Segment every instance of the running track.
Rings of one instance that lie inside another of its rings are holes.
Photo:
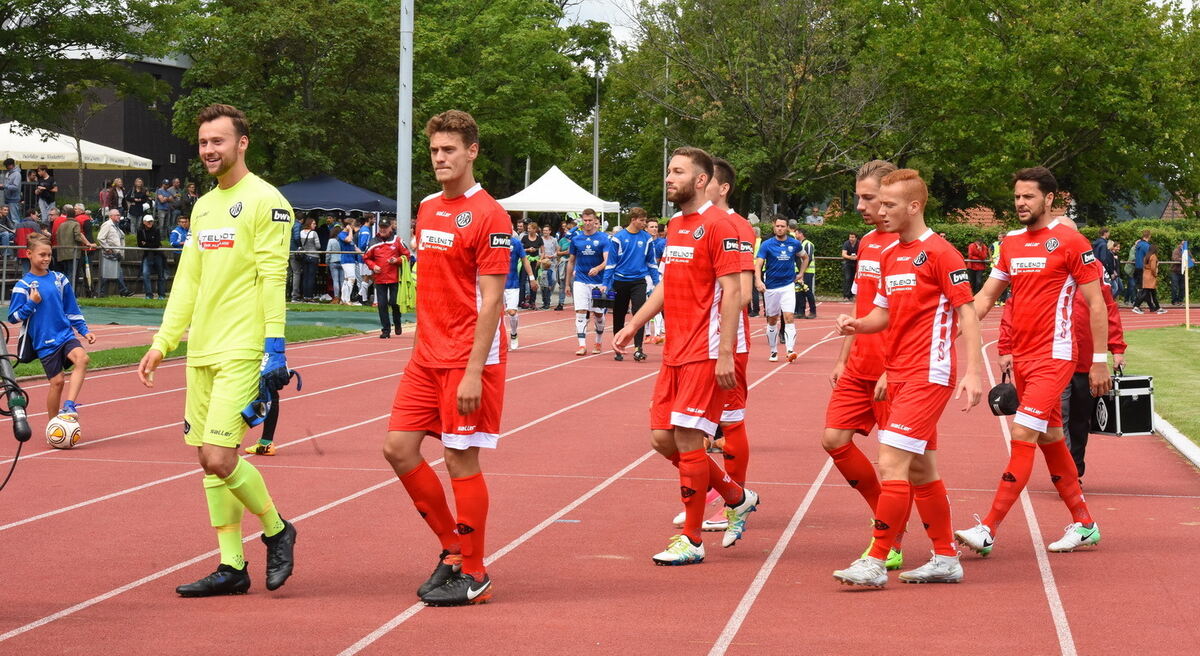
[[[296,575],[276,593],[262,587],[263,550],[252,515],[245,520],[254,586],[247,597],[184,600],[172,588],[210,572],[217,560],[193,451],[180,441],[183,369],[178,361],[163,365],[154,390],[142,389],[130,367],[95,373],[84,389],[84,442],[72,452],[51,451],[31,440],[8,489],[0,494],[0,547],[4,555],[0,654],[210,654],[232,649],[249,654],[393,654],[455,649],[530,654],[593,653],[798,654],[957,652],[989,654],[1193,653],[1200,636],[1193,613],[1200,576],[1181,547],[1200,540],[1200,475],[1158,438],[1092,438],[1086,489],[1105,538],[1096,551],[1048,555],[1043,548],[1069,520],[1039,462],[1025,502],[1008,516],[991,557],[964,556],[965,582],[955,586],[906,586],[893,579],[884,591],[846,589],[829,575],[858,556],[870,536],[865,505],[831,468],[818,442],[829,388],[826,377],[840,344],[827,338],[838,306],[824,303],[820,320],[797,322],[801,357],[794,365],[767,364],[762,336],[756,338],[750,369],[751,484],[764,498],[742,542],[726,551],[710,538],[706,563],[684,568],[653,567],[648,557],[665,546],[678,505],[675,471],[648,449],[646,410],[661,349],[651,346],[647,363],[613,362],[610,355],[575,357],[570,313],[524,312],[521,349],[510,355],[502,448],[484,456],[492,503],[487,535],[497,596],[486,606],[460,609],[422,608],[413,591],[433,567],[437,546],[379,453],[391,396],[409,354],[411,334],[384,342],[371,335],[293,346],[289,363],[305,372],[305,391],[285,395],[276,458],[255,458],[281,510],[299,529]],[[964,415],[954,401],[941,421],[942,473],[951,492],[956,528],[985,512],[1008,451],[1001,424],[981,406]],[[915,521],[905,548],[910,567],[924,562],[928,542]],[[1179,311],[1164,316],[1123,314],[1128,329],[1179,323]],[[0,464],[7,465],[14,443],[0,439]],[[33,382],[31,408],[41,408],[44,387]],[[995,339],[995,317],[985,323],[985,343]],[[426,457],[439,464],[436,443],[430,439]],[[873,439],[859,442],[873,454]]]

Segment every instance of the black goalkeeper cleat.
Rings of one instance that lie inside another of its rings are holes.
[[[227,595],[245,594],[251,586],[251,582],[248,572],[248,565],[244,565],[242,569],[236,569],[229,565],[223,563],[218,566],[216,571],[203,578],[192,583],[181,585],[176,588],[177,594],[183,597],[205,597]]]
[[[292,574],[294,565],[294,549],[297,533],[292,523],[284,520],[285,527],[281,532],[272,537],[262,536],[262,540],[267,548],[266,586],[268,590],[275,590],[282,586]]]
[[[461,571],[462,554],[452,554],[444,549],[439,556],[439,562],[430,576],[419,588],[417,592],[418,597],[422,598],[431,591],[441,586]]]
[[[430,591],[421,597],[421,601],[430,606],[463,606],[484,603],[492,597],[492,584],[489,576],[485,574],[482,581],[478,581],[471,575],[460,571],[442,585]]]
[[[640,348],[634,351],[633,357],[635,361],[644,361],[647,356]]]

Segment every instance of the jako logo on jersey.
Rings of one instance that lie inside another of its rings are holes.
[[[418,250],[423,250],[427,248],[446,251],[453,247],[455,235],[451,233],[426,229],[428,230],[422,230]]]
[[[1045,247],[1046,251],[1051,253],[1055,250],[1060,246],[1060,241],[1056,238],[1053,237],[1046,242]]]
[[[243,209],[243,204],[239,201],[232,206],[229,210],[230,215],[235,218],[240,215]]]
[[[1046,257],[1024,257],[1022,258],[1013,258],[1010,263],[1010,273],[1014,275],[1021,273],[1034,273],[1046,269]]]
[[[741,252],[740,242],[735,238],[727,238],[723,240],[723,250],[728,251],[737,252]]]
[[[455,216],[455,222],[458,228],[465,228],[472,222],[473,216],[470,211],[464,211]]]
[[[232,228],[225,228],[221,229],[200,230],[196,234],[197,243],[200,249],[205,250],[214,250],[222,248],[230,248],[234,247],[236,238],[236,231]]]
[[[921,251],[918,255],[913,261],[913,265],[918,267],[924,264],[928,260],[927,255],[925,251]]]
[[[917,277],[915,273],[890,275],[885,278],[886,289],[889,295],[896,291],[905,291],[914,289],[917,283]]]
[[[694,239],[698,240],[702,238],[705,233],[703,224],[702,226],[697,227],[692,235]]]
[[[291,222],[291,213],[284,209],[272,209],[271,221],[276,222]]]
[[[1094,252],[1089,250],[1089,251],[1084,252],[1081,256],[1083,264],[1089,265],[1095,262],[1095,257]]]
[[[510,249],[512,237],[510,233],[491,233],[489,236],[489,244],[491,248],[501,248]]]
[[[965,269],[962,269],[953,271],[949,274],[949,278],[952,285],[960,284],[969,282],[968,274]]]
[[[663,256],[668,262],[680,260],[689,261],[694,258],[694,247],[686,246],[678,246],[668,245]]]

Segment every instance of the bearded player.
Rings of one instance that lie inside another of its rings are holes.
[[[1060,396],[1072,379],[1078,348],[1074,336],[1074,295],[1082,293],[1087,304],[1092,335],[1107,335],[1107,315],[1091,244],[1076,230],[1052,218],[1050,211],[1058,186],[1053,174],[1043,166],[1019,170],[1013,175],[1014,201],[1022,228],[1009,233],[1002,242],[999,260],[974,302],[979,319],[983,320],[1003,291],[1011,285],[1012,327],[1010,338],[1013,377],[1020,403],[1011,429],[1010,456],[988,515],[974,527],[954,532],[959,542],[985,557],[991,552],[998,527],[1030,479],[1036,452],[1041,449],[1052,481],[1073,519],[1062,538],[1048,545],[1049,552],[1066,552],[1100,543],[1100,532],[1089,511],[1079,483],[1077,469],[1064,439]],[[1112,386],[1103,342],[1097,340],[1088,377],[1092,396],[1105,395]]]
[[[443,547],[433,574],[418,588],[418,597],[429,606],[459,606],[484,602],[492,596],[492,582],[484,566],[485,529],[490,497],[479,463],[479,449],[496,449],[504,394],[506,351],[500,324],[506,275],[510,269],[512,226],[506,212],[475,180],[472,166],[479,152],[478,126],[469,113],[451,110],[430,118],[426,127],[434,173],[443,190],[424,199],[419,208],[415,230],[420,272],[417,290],[418,325],[413,353],[396,392],[384,453],[419,512]],[[458,514],[451,514],[440,480],[421,455],[421,444],[428,435],[441,440]]]
[[[964,260],[955,248],[925,225],[924,214],[928,189],[916,170],[900,169],[880,179],[879,196],[883,229],[897,233],[899,241],[882,255],[880,285],[874,297],[875,309],[862,319],[841,315],[835,324],[843,335],[870,334],[889,329],[886,339],[888,418],[879,432],[880,493],[874,509],[873,541],[867,554],[832,575],[844,584],[881,587],[888,581],[885,560],[909,512],[912,495],[934,549],[930,562],[899,577],[908,583],[959,583],[963,574],[952,532],[948,493],[937,471],[937,423],[957,386],[956,398],[967,395],[966,411],[979,402],[982,392],[979,376],[981,364],[980,334]],[[958,380],[958,360],[953,342],[961,327],[968,356],[965,375]]]
[[[705,437],[715,435],[728,392],[737,383],[734,357],[741,311],[741,244],[727,214],[706,201],[705,190],[714,173],[712,157],[699,148],[683,147],[675,150],[668,166],[666,182],[668,198],[681,209],[668,223],[662,282],[626,327],[614,337],[614,349],[622,353],[635,335],[660,309],[671,328],[672,339],[664,347],[663,364],[655,386],[650,415],[653,447],[678,468],[686,521],[681,534],[672,537],[666,550],[652,557],[658,565],[686,565],[702,562],[705,556],[701,534],[706,492],[711,485],[725,499],[727,524],[722,545],[730,548],[743,536],[747,516],[757,508],[758,495],[731,480],[705,452]]]

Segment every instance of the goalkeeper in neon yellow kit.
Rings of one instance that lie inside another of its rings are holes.
[[[195,597],[245,593],[251,585],[243,551],[241,521],[245,508],[260,518],[267,551],[266,588],[271,591],[283,585],[293,570],[295,526],[279,517],[261,474],[237,452],[247,427],[261,423],[269,408],[270,393],[286,386],[290,377],[284,354],[285,284],[293,211],[278,190],[247,170],[244,157],[248,142],[248,127],[244,113],[229,105],[212,105],[203,109],[197,117],[200,159],[219,185],[198,200],[192,212],[192,233],[185,245],[161,327],[139,366],[139,377],[147,387],[153,386],[153,374],[165,354],[177,346],[185,330],[190,332],[186,371],[185,443],[197,447],[211,522],[216,529],[221,555],[220,565],[213,574],[175,589],[180,596]]]

